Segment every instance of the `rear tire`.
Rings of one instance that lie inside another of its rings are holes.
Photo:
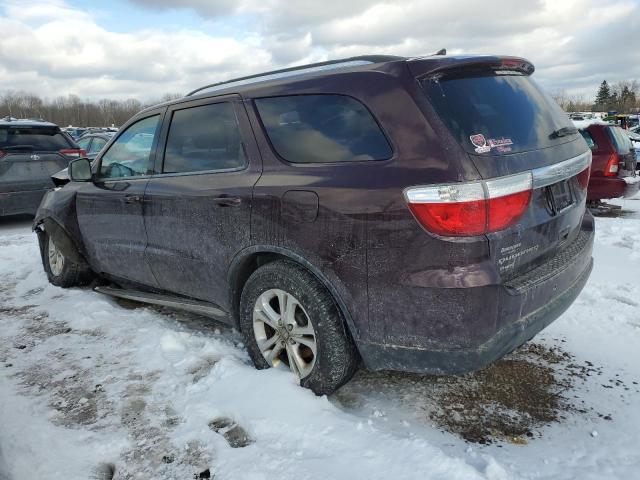
[[[92,278],[92,274],[89,266],[85,262],[81,263],[76,263],[65,257],[55,244],[48,233],[44,232],[43,237],[43,243],[42,258],[44,268],[50,283],[59,287],[66,288],[88,284]]]
[[[301,386],[309,388],[318,395],[331,394],[350,379],[358,368],[360,359],[354,343],[347,329],[341,313],[331,295],[309,271],[290,261],[278,260],[260,267],[249,277],[242,292],[240,304],[240,326],[249,353],[257,369],[277,367],[289,370],[299,379]]]

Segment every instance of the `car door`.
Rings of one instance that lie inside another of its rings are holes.
[[[168,110],[156,158],[156,174],[150,179],[145,195],[145,223],[148,240],[146,256],[160,287],[166,290],[215,303],[227,309],[227,268],[234,255],[251,241],[249,236],[252,190],[261,173],[261,161],[242,102],[238,96],[226,96],[175,105]]]
[[[133,282],[149,286],[155,286],[156,282],[144,256],[147,240],[144,224],[144,193],[149,180],[149,174],[154,164],[156,148],[163,118],[164,110],[156,110],[141,118],[137,119],[123,130],[106,151],[98,157],[94,169],[94,180],[79,189],[76,200],[78,223],[92,268],[102,273]]]

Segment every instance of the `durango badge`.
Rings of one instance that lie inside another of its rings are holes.
[[[475,150],[476,153],[485,153],[490,151],[491,147],[487,145],[486,139],[483,134],[474,134],[469,137],[472,144],[476,147]]]

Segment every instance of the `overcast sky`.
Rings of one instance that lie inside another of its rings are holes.
[[[370,53],[422,56],[444,47],[451,53],[492,53],[524,56],[536,65],[535,79],[552,92],[560,89],[591,98],[603,78],[611,82],[640,78],[640,0],[402,0],[110,0],[97,2],[86,0],[2,0],[0,4],[0,93],[7,90],[24,90],[49,97],[73,93],[87,99],[135,97],[146,101],[170,92],[184,93],[203,84],[285,66]]]

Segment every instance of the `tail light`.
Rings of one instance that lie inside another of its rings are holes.
[[[604,172],[604,176],[617,176],[618,171],[619,167],[619,157],[617,153],[612,153],[609,157]]]
[[[84,149],[60,149],[59,153],[65,156],[73,158],[79,158],[86,157],[86,153]]]
[[[533,185],[531,172],[484,181],[408,188],[405,192],[405,198],[412,213],[423,227],[436,234],[444,236],[474,236],[502,230],[514,224],[526,210],[531,198]]]
[[[6,154],[6,152],[0,150],[0,158],[4,157]]]
[[[590,177],[590,167],[580,172],[576,177],[576,178],[579,184],[582,189],[587,189]]]

